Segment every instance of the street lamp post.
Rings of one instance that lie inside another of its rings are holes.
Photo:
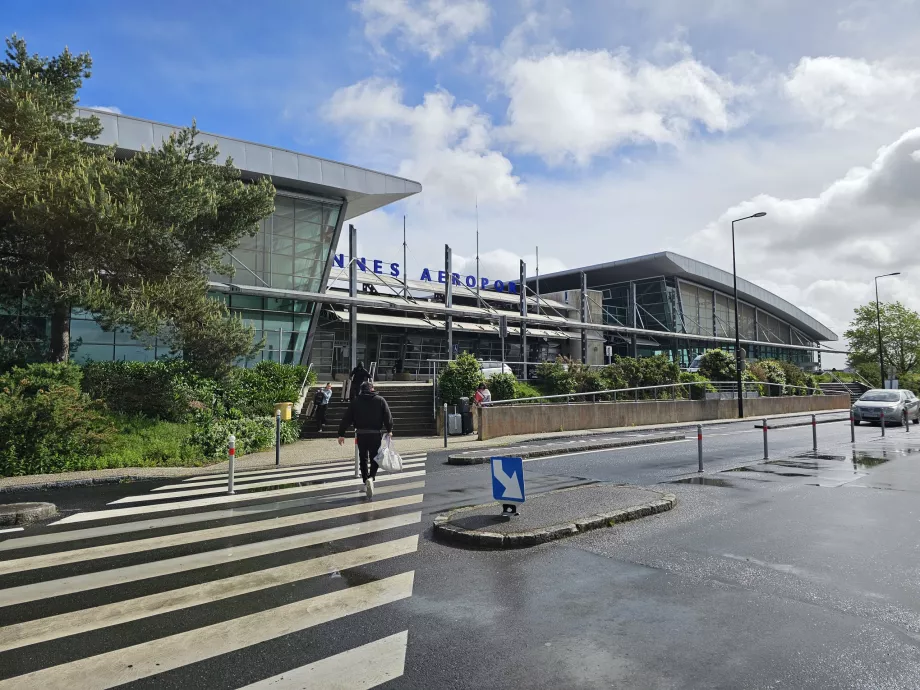
[[[876,301],[877,323],[878,348],[881,379],[881,386],[885,389],[885,374],[884,363],[883,346],[880,317],[880,310],[878,290],[878,279],[880,278],[900,275],[900,272],[895,272],[874,277],[875,285]]]
[[[736,257],[735,246],[735,223],[744,220],[752,218],[757,218],[765,216],[766,212],[760,212],[738,219],[732,220],[732,249],[733,271],[733,289],[735,320],[735,348],[736,370],[736,380],[738,395],[738,417],[743,418],[744,414],[742,380],[742,372],[743,360],[741,354],[739,319],[739,308],[737,282]]]

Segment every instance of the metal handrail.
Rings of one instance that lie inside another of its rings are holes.
[[[560,394],[547,395],[497,401],[493,400],[490,406],[528,402],[529,401],[592,396],[613,394],[616,403],[616,393],[636,393],[635,400],[638,401],[638,392],[643,391],[686,387],[710,385],[714,387],[724,384],[731,384],[732,389],[736,388],[733,382],[719,381],[695,381],[691,382],[680,382],[650,386],[634,387],[615,389],[610,389],[580,393]],[[744,381],[744,387],[758,385],[777,386],[781,385],[785,388],[806,390],[814,394],[824,395],[820,388],[804,386],[796,386],[789,384],[779,384],[770,382],[752,381]],[[674,400],[678,400],[675,395]]]

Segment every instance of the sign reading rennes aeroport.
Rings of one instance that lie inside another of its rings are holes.
[[[362,257],[356,259],[357,268],[361,271],[397,278],[401,276],[400,263],[386,262],[376,259],[367,259]],[[518,294],[518,285],[513,281],[496,280],[493,282],[483,276],[480,280],[481,289]],[[446,283],[447,277],[445,270],[433,271],[427,268],[423,268],[420,277],[420,281]],[[472,275],[463,276],[458,273],[452,273],[452,285],[464,285],[475,290],[476,284],[476,277]],[[333,256],[333,266],[340,268],[345,268],[345,254],[338,254]]]

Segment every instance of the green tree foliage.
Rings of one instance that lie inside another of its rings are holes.
[[[736,368],[734,356],[726,351],[718,349],[706,351],[700,362],[699,373],[706,379],[712,381],[734,381],[736,377]]]
[[[920,314],[899,302],[879,304],[883,350],[886,369],[891,366],[899,378],[909,372],[917,371],[920,360]],[[876,384],[880,383],[878,343],[878,330],[875,301],[858,307],[854,311],[854,317],[844,335],[850,346],[849,364]]]
[[[484,381],[480,364],[474,355],[464,352],[455,359],[447,364],[439,376],[438,381],[440,400],[450,405],[458,404],[463,396],[473,399],[477,386]]]
[[[708,380],[700,374],[688,372],[680,372],[678,381],[686,385],[679,389],[679,397],[695,400],[705,399],[707,392],[714,392],[715,388],[711,385],[705,382]]]
[[[274,189],[268,180],[246,185],[231,160],[217,166],[217,147],[199,142],[195,127],[173,134],[160,148],[125,159],[116,159],[114,149],[87,143],[102,132],[97,117],[75,117],[78,90],[90,75],[91,56],[67,52],[51,59],[29,54],[24,40],[14,36],[7,40],[6,60],[0,63],[0,303],[17,303],[24,295],[40,312],[51,315],[50,359],[63,362],[70,355],[69,326],[71,307],[81,307],[96,313],[104,328],[122,325],[162,338],[208,375],[225,374],[234,359],[253,354],[252,330],[230,317],[224,303],[207,297],[205,276],[210,272],[230,272],[220,258],[245,236],[255,234],[258,221],[273,210]]]
[[[493,400],[507,400],[515,398],[517,380],[513,373],[507,372],[494,374],[487,382]]]

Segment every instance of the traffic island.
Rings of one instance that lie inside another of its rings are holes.
[[[506,454],[513,451],[513,456],[528,459],[597,450],[611,449],[632,446],[684,440],[687,435],[683,433],[640,436],[626,438],[581,440],[577,439],[563,439],[548,441],[533,445],[517,444],[511,448],[495,447],[487,449],[461,452],[449,455],[447,462],[452,465],[471,465],[488,463],[493,456]]]
[[[433,527],[435,536],[445,541],[479,548],[500,549],[527,547],[671,510],[676,501],[675,495],[631,486],[603,484],[592,484],[551,491],[530,497],[520,507],[520,515],[508,518],[501,515],[501,504],[497,502],[456,509],[439,515],[435,518]]]
[[[0,526],[12,526],[28,524],[52,517],[57,514],[57,509],[55,505],[51,503],[41,502],[28,502],[26,503],[0,504]]]

